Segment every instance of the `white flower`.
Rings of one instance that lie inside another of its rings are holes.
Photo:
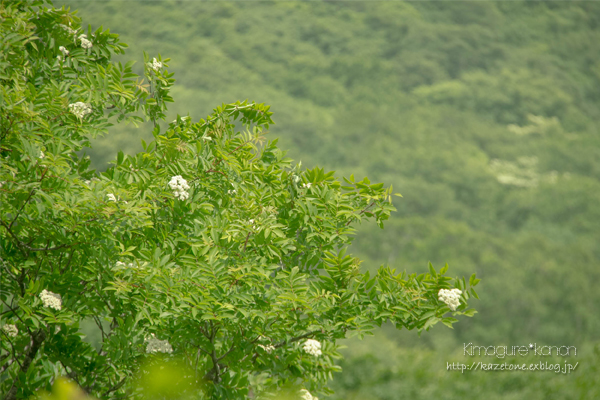
[[[307,189],[311,187],[311,183],[304,183],[302,186],[302,187]]]
[[[69,50],[67,50],[64,46],[60,46],[59,49],[62,53],[65,56],[69,54]]]
[[[266,345],[266,346],[259,344],[258,346],[262,348],[263,350],[269,354],[271,354],[272,351],[276,349],[275,348],[273,345]]]
[[[114,194],[110,193],[107,195],[109,201],[118,202],[119,200]],[[126,204],[128,204],[128,202],[126,201],[122,201]]]
[[[154,334],[151,334],[151,338],[145,338],[148,343],[146,349],[146,353],[154,353],[158,352],[167,353],[172,353],[173,351],[172,347],[167,340],[162,340],[156,339]]]
[[[150,63],[150,68],[151,68],[156,72],[158,72],[163,66],[162,62],[159,61],[155,58],[154,57],[152,63]]]
[[[115,265],[118,268],[133,268],[136,266],[132,263],[127,264],[119,261],[117,261]]]
[[[81,47],[85,49],[88,49],[92,47],[92,42],[84,38],[82,38],[81,41]]]
[[[309,354],[316,356],[320,356],[322,354],[321,349],[321,343],[317,341],[312,339],[308,339],[305,343],[303,347],[304,351]]]
[[[92,43],[91,41],[87,39],[87,35],[83,34],[80,34],[78,38],[81,42],[81,47],[85,49],[88,49],[92,47]]]
[[[62,300],[60,295],[46,290],[45,288],[39,295],[44,307],[48,307],[53,308],[57,310],[61,310],[62,306]]]
[[[173,191],[176,198],[181,200],[185,200],[189,198],[189,194],[187,191],[190,187],[185,179],[184,179],[179,175],[173,176],[168,184]]]
[[[311,394],[308,390],[304,389],[301,389],[300,391],[302,400],[318,400],[318,398],[311,395]]]
[[[12,337],[16,337],[18,334],[18,330],[16,326],[12,324],[7,324],[2,327],[7,336]]]
[[[69,104],[69,108],[71,113],[73,113],[77,118],[81,119],[86,115],[91,113],[92,111],[91,107],[87,104],[82,102],[76,102],[78,103]]]
[[[58,54],[57,59],[60,63],[62,60],[61,56],[59,55]]]
[[[39,158],[42,159],[45,157],[45,153],[44,155],[43,151],[40,151],[40,153]]]
[[[460,304],[460,296],[462,293],[462,291],[458,289],[446,290],[448,289],[440,289],[438,295],[440,300],[447,304],[452,311],[455,311]]]
[[[235,195],[237,192],[235,189],[233,190],[228,190],[227,194],[228,193],[230,195]]]
[[[58,26],[65,30],[71,35],[75,35],[77,34],[77,30],[75,30],[63,24],[61,24]]]

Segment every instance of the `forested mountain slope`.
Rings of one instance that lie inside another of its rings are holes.
[[[457,276],[475,273],[481,278],[479,312],[472,320],[459,322],[454,332],[438,325],[418,341],[415,334],[385,329],[393,349],[385,353],[409,359],[419,356],[405,348],[421,345],[423,371],[442,370],[447,360],[434,354],[462,351],[463,343],[473,342],[485,345],[521,345],[530,343],[587,347],[585,371],[600,363],[587,344],[600,341],[600,244],[600,3],[586,2],[179,2],[69,1],[86,23],[108,27],[131,46],[124,59],[142,60],[142,50],[171,58],[169,70],[177,74],[171,115],[189,113],[195,120],[205,116],[217,104],[247,99],[271,104],[276,124],[270,131],[294,159],[338,171],[338,175],[366,175],[373,181],[390,183],[405,197],[394,202],[398,210],[383,229],[364,225],[355,241],[354,252],[365,259],[364,268],[375,268],[383,262],[408,271],[424,271],[429,260],[438,268],[447,262]],[[553,388],[557,398],[592,398],[583,371],[579,377],[549,374],[511,375],[512,383],[473,374],[461,384],[481,379],[483,393],[549,398],[530,387]],[[425,398],[408,390],[422,386],[414,370],[390,366],[368,398],[377,398]],[[98,141],[104,150],[91,153],[98,169],[119,149],[134,151],[150,129],[129,127]],[[357,378],[364,360],[351,347],[339,385],[340,398],[350,398],[374,382]],[[456,375],[443,371],[444,387],[451,397],[462,392]]]

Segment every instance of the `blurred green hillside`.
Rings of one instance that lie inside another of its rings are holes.
[[[142,51],[171,58],[169,69],[177,78],[169,118],[189,113],[196,120],[207,115],[218,104],[247,99],[271,104],[276,124],[270,132],[291,157],[308,166],[320,165],[347,177],[350,173],[393,185],[404,197],[394,202],[398,210],[382,230],[375,226],[362,226],[352,251],[365,260],[363,267],[373,269],[386,262],[400,270],[425,271],[428,260],[438,269],[447,262],[455,276],[478,274],[480,301],[473,304],[479,311],[472,320],[461,320],[454,331],[438,325],[419,339],[415,332],[399,332],[384,326],[378,340],[362,343],[349,341],[343,373],[332,384],[338,393],[330,398],[409,399],[445,398],[582,399],[600,398],[600,353],[592,350],[600,340],[600,66],[600,2],[333,2],[67,1],[93,29],[101,25],[120,35],[131,51],[121,59],[142,61]],[[481,345],[577,345],[581,370],[562,376],[547,371],[494,376],[497,372],[463,374],[446,371],[446,364],[469,341]],[[141,149],[140,139],[151,137],[149,127],[117,127],[90,152],[95,167],[102,170],[119,149],[131,153]],[[430,378],[440,383],[432,388]]]

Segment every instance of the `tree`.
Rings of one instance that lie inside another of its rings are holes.
[[[478,280],[451,279],[430,265],[429,273],[407,276],[382,266],[374,277],[359,271],[360,260],[346,254],[356,223],[373,218],[381,227],[392,211],[392,188],[351,177],[342,183],[321,168],[303,169],[263,136],[272,121],[268,106],[246,101],[218,106],[211,115],[194,123],[190,116],[178,117],[162,130],[173,74],[168,73],[168,59],[144,57],[144,78],[132,73],[132,64],[111,63],[111,54],[122,54],[126,45],[107,30],[83,31],[74,12],[44,7],[43,0],[1,4],[1,82],[0,125],[2,166],[0,172],[2,344],[0,386],[6,400],[30,396],[38,389],[48,390],[56,377],[66,375],[90,394],[103,399],[144,394],[135,383],[163,362],[182,372],[177,387],[196,398],[237,398],[269,396],[290,389],[294,395],[311,399],[311,393],[327,392],[326,383],[336,370],[337,340],[352,334],[369,335],[374,328],[389,320],[399,328],[426,330],[439,321],[450,326],[458,320],[445,314],[473,316],[466,304]],[[133,157],[119,153],[111,168],[99,175],[89,169],[89,158],[78,154],[93,137],[105,133],[113,122],[153,122],[154,141]],[[92,318],[103,336],[99,350],[82,340],[79,323]]]

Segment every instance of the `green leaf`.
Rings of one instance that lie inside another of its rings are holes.
[[[431,261],[430,263],[429,261],[428,266],[430,273],[433,277],[437,277],[437,273],[433,267]]]

